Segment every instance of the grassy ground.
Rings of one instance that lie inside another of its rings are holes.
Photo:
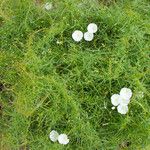
[[[1,146],[1,150],[23,150],[27,149],[36,150],[112,150],[121,149],[138,150],[145,149],[150,143],[150,85],[149,83],[150,79],[148,67],[150,66],[149,56],[150,52],[150,0],[144,0],[122,1],[78,0],[50,0],[53,4],[53,9],[49,11],[44,10],[42,6],[47,1],[19,0],[1,0],[0,4],[1,20],[0,24],[1,28],[1,37],[0,68],[1,72],[0,91],[1,96],[0,105],[1,124],[0,122]],[[115,110],[110,110],[112,106],[110,100],[111,95],[118,92],[123,87],[128,87],[132,89],[133,95],[129,108],[129,113],[126,115],[121,115]],[[74,30],[78,29],[85,32],[87,26],[90,22],[94,22],[98,25],[99,29],[92,42],[84,42],[76,43],[72,40],[71,35]],[[48,137],[49,133],[53,128],[60,133],[64,133],[68,134],[70,141],[69,145],[64,146],[51,142]],[[144,98],[138,96],[138,92],[144,92]]]

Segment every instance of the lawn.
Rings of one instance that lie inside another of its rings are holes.
[[[0,32],[1,38],[0,61],[0,132],[1,150],[144,150],[149,149],[150,141],[150,42],[150,0],[43,0],[1,0],[0,5]],[[119,92],[122,87],[130,88],[133,94],[129,106],[129,111],[124,115],[117,112],[117,109],[112,110],[111,96]],[[93,40],[89,42],[84,40],[76,43],[72,38],[72,33],[76,30],[87,31],[87,25],[92,22],[97,23],[98,29]],[[49,139],[49,135],[52,130],[67,134],[70,142],[66,145],[59,144],[58,142],[53,142]],[[53,7],[49,10],[45,10],[44,5],[48,1]]]

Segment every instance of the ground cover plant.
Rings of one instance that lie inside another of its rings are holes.
[[[150,141],[150,76],[150,72],[149,68],[150,64],[149,58],[150,46],[150,4],[149,0],[127,0],[125,1],[119,0],[48,0],[1,0],[0,5],[1,16],[0,21],[1,48],[0,53],[0,113],[1,117],[0,124],[0,138],[2,150],[101,150],[110,150],[123,149],[136,150],[149,149]],[[124,115],[112,109],[111,98],[112,95],[119,92],[122,87],[130,88],[133,93],[129,106],[129,111]],[[94,35],[94,39],[89,42],[83,40],[79,42],[75,42],[72,38],[73,31],[78,30],[85,32],[88,24],[94,22],[98,25],[98,30]],[[69,139],[69,144],[63,145],[50,141],[49,134],[53,130],[67,134]],[[45,9],[44,5],[48,2],[51,3],[50,9]]]

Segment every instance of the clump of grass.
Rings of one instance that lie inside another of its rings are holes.
[[[66,0],[61,1],[57,0],[51,1],[55,7],[50,11],[44,10],[42,6],[46,1],[40,1],[37,6],[34,1],[28,0],[24,1],[18,0],[14,1],[8,0],[1,0],[1,51],[0,55],[1,77],[0,89],[1,97],[0,105],[1,125],[1,141],[2,149],[28,149],[45,150],[49,149],[56,150],[67,149],[71,150],[78,149],[88,150],[105,149],[139,149],[144,148],[150,144],[150,104],[149,100],[150,96],[149,92],[149,58],[150,16],[149,12],[150,6],[147,0],[138,0],[112,3],[109,7],[101,2],[95,0],[93,1]],[[113,93],[117,93],[123,86],[129,87],[133,90],[133,94],[128,115],[123,116],[111,109],[110,97]],[[86,32],[86,27],[90,22],[94,22],[98,25],[99,29],[95,36],[94,41],[88,43],[84,41],[76,43],[72,40],[71,35],[74,30],[79,29]],[[64,147],[62,145],[51,143],[48,137],[49,133],[53,128],[60,133],[67,133],[70,139],[70,143]],[[137,98],[135,93],[141,90],[144,94],[144,98]],[[57,44],[58,40],[62,44]]]

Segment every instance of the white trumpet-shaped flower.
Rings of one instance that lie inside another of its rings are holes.
[[[87,41],[92,41],[94,37],[94,34],[89,32],[85,32],[84,35],[84,39]]]
[[[120,92],[120,96],[125,99],[128,100],[132,97],[132,93],[131,89],[125,87],[123,88],[122,88]]]
[[[81,31],[77,30],[73,32],[72,36],[73,40],[77,42],[81,41],[83,37],[83,33]]]
[[[65,145],[69,143],[69,140],[67,135],[65,134],[60,134],[58,137],[58,142],[61,144]]]
[[[98,29],[97,25],[94,23],[90,23],[87,28],[88,32],[91,33],[96,33]]]
[[[117,109],[118,113],[122,114],[126,114],[128,111],[128,106],[126,105],[118,105]]]
[[[118,94],[113,94],[111,97],[111,102],[114,106],[118,106],[119,104],[120,95]]]
[[[58,140],[58,136],[59,136],[58,132],[54,130],[53,129],[50,133],[49,137],[51,141],[56,142]]]

